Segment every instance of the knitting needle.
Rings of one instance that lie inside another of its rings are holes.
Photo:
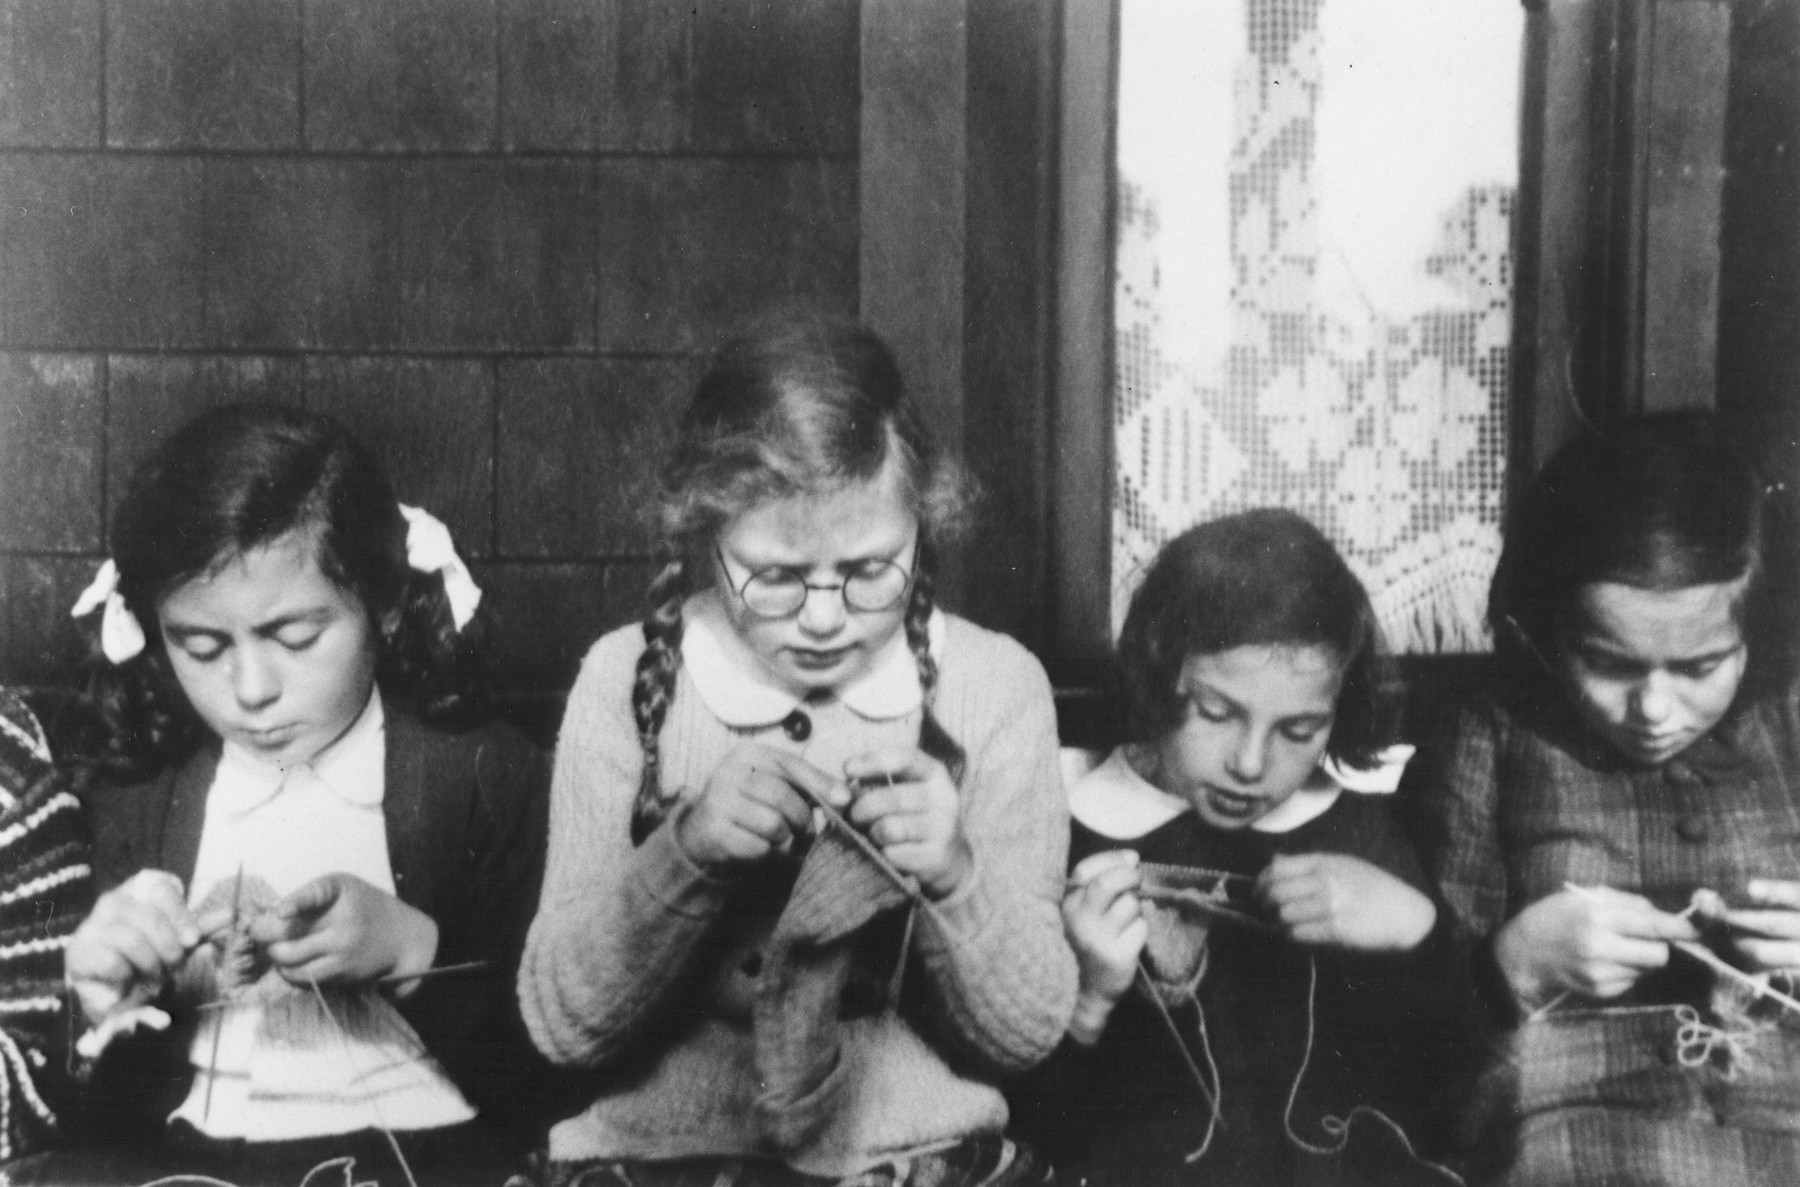
[[[431,979],[441,976],[476,971],[490,967],[491,961],[477,960],[438,966],[417,972],[405,973],[392,973],[375,979],[367,984],[377,987],[382,987],[416,981]],[[234,998],[197,1006],[198,1010],[220,1009],[236,1003]]]
[[[1758,996],[1766,997],[1800,1015],[1800,1000],[1775,989],[1764,981],[1733,966],[1702,945],[1692,941],[1668,941],[1671,948],[1698,961],[1718,974],[1745,986]],[[1565,882],[1565,889],[1587,898],[1595,898],[1595,889],[1572,882]],[[1684,917],[1694,909],[1692,903],[1687,911],[1683,912]]]
[[[203,1125],[209,1120],[213,1090],[217,1077],[217,1068],[223,1029],[222,1019],[214,1028],[209,1064],[207,1084],[203,1108]],[[245,862],[241,860],[234,884],[232,902],[230,930],[234,933],[239,924]]]
[[[927,898],[912,879],[897,869],[873,843],[827,803],[806,789],[797,787],[803,797],[811,801],[829,823],[842,831],[866,857],[951,938],[960,941],[961,936]],[[886,773],[887,785],[891,788],[893,784],[891,773]]]
[[[1775,989],[1764,981],[1733,966],[1702,945],[1691,941],[1671,941],[1671,947],[1707,966],[1719,975],[1735,981],[1757,994],[1775,1001],[1791,1011],[1800,1014],[1800,1000]]]
[[[1140,990],[1150,1000],[1212,1112],[1214,1122],[1222,1129],[1223,1123],[1217,1100],[1181,1035],[1172,1015],[1156,990],[1146,965],[1140,955],[1134,977]]]

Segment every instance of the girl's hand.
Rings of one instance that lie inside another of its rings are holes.
[[[1669,962],[1669,941],[1698,939],[1698,932],[1686,918],[1661,911],[1643,897],[1605,887],[1570,887],[1531,904],[1502,927],[1495,937],[1495,958],[1522,1009],[1529,1011],[1543,1006],[1561,991],[1601,999],[1616,997],[1630,989],[1642,975]]]
[[[186,902],[181,880],[166,871],[145,869],[102,896],[71,938],[65,957],[66,976],[89,1023],[97,1024],[130,994],[146,1001],[162,990],[174,970],[202,940],[201,929]]]
[[[422,972],[430,967],[436,952],[439,929],[429,916],[352,874],[334,873],[318,877],[298,888],[251,922],[249,933],[255,943],[267,945],[268,956],[286,980],[298,984],[362,984],[391,974]]]
[[[1091,855],[1075,866],[1062,906],[1066,935],[1079,963],[1079,995],[1069,1034],[1078,1042],[1088,1046],[1097,1041],[1116,1002],[1132,986],[1147,938],[1147,926],[1137,892],[1141,882],[1140,857],[1134,850],[1114,850]]]
[[[1367,951],[1409,951],[1423,941],[1436,922],[1436,910],[1429,897],[1397,877],[1360,858],[1336,852],[1276,856],[1257,879],[1256,892],[1261,902],[1276,916],[1294,942]]]
[[[1772,879],[1753,879],[1748,884],[1744,893],[1757,907],[1728,910],[1720,918],[1735,932],[1752,934],[1733,936],[1733,947],[1755,972],[1800,970],[1800,881]]]
[[[844,775],[859,787],[849,809],[849,821],[866,832],[896,868],[917,878],[926,895],[934,900],[948,897],[967,880],[974,858],[961,828],[959,796],[943,764],[917,749],[876,752],[847,761]]]
[[[840,810],[849,801],[846,787],[796,755],[753,742],[744,742],[734,749],[712,774],[698,799],[675,814],[675,837],[690,860],[708,873],[722,873],[735,866],[761,861],[773,853],[786,852],[793,838],[806,832],[812,826],[812,806],[802,790]]]

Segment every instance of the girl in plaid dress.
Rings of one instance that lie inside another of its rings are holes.
[[[1470,1119],[1478,1179],[1502,1183],[1615,1184],[1790,1183],[1800,1180],[1800,1016],[1767,992],[1790,993],[1800,948],[1800,702],[1766,623],[1764,488],[1707,415],[1656,415],[1572,442],[1546,467],[1518,508],[1491,591],[1490,611],[1505,675],[1458,721],[1442,756],[1418,768],[1430,863],[1457,932],[1480,953],[1497,1046]]]

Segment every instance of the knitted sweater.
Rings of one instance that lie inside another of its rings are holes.
[[[557,1061],[605,1069],[607,1086],[586,1112],[552,1129],[549,1154],[555,1161],[769,1155],[755,1124],[755,1036],[751,1021],[763,951],[786,899],[778,867],[730,881],[712,877],[690,863],[666,825],[633,848],[628,824],[643,762],[629,699],[644,636],[635,625],[601,638],[589,654],[568,702],[553,775],[550,847],[544,893],[519,974],[524,1016],[538,1046]],[[916,919],[898,1006],[857,1007],[846,992],[838,1020],[847,1087],[820,1134],[786,1161],[804,1173],[837,1177],[1006,1125],[1007,1113],[994,1079],[1032,1065],[1056,1047],[1073,1007],[1077,970],[1061,934],[1060,899],[1067,842],[1066,809],[1057,772],[1054,709],[1046,678],[1036,661],[1014,641],[947,616],[933,714],[967,752],[960,822],[975,859],[967,882]],[[829,773],[857,753],[917,743],[921,712],[873,721],[834,698],[803,705],[808,728],[730,728],[713,714],[683,667],[661,736],[663,785],[692,798],[733,747],[747,738],[795,752]],[[876,917],[860,933],[890,976],[903,938],[890,915]]]
[[[12,693],[0,688],[0,1019],[0,1162],[42,1145],[56,1126],[55,1097],[45,1082],[59,1071],[58,1041],[63,1025],[62,972],[63,951],[92,901],[91,871],[80,805],[54,771],[45,739],[33,715]]]

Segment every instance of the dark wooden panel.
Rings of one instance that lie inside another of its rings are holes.
[[[135,0],[110,7],[107,31],[107,144],[132,148],[289,148],[299,145],[300,19],[298,0]]]
[[[305,140],[309,147],[330,150],[476,150],[497,143],[497,56],[495,50],[495,0],[309,0],[305,5]]]
[[[98,145],[101,138],[101,11],[101,0],[0,0],[0,146],[71,147]]]
[[[0,331],[6,343],[40,347],[181,347],[199,344],[202,314],[200,209],[201,165],[196,159],[175,157],[25,155],[0,162]]]
[[[969,9],[968,161],[964,312],[964,448],[985,495],[978,532],[965,556],[963,604],[972,617],[1042,650],[1048,642],[1048,415],[1054,380],[1052,327],[1054,304],[1055,43],[1061,32],[1056,8],[1030,0],[985,0]]]
[[[450,526],[458,550],[466,557],[486,556],[491,549],[493,490],[493,365],[479,360],[396,358],[314,358],[306,360],[306,406],[338,418],[377,454],[402,502],[421,506]]]
[[[263,402],[298,407],[302,402],[303,371],[301,361],[295,357],[114,355],[107,362],[107,522],[109,526],[137,465],[187,421],[205,409],[228,403]]]
[[[1112,328],[1113,187],[1116,113],[1117,34],[1115,5],[1091,2],[1066,4],[1063,12],[1058,149],[1056,363],[1050,435],[1052,633],[1048,644],[1059,670],[1104,659],[1111,652]]]
[[[102,485],[103,411],[99,360],[93,356],[0,353],[0,508],[0,547],[69,550],[99,549]]]
[[[582,656],[603,633],[640,617],[642,594],[651,574],[645,562],[618,563],[489,563],[476,566],[476,576],[491,603],[494,629],[487,652],[503,683],[517,683],[521,676],[533,687],[566,691],[573,680]]]
[[[702,151],[769,151],[850,154],[857,148],[859,115],[858,0],[707,0],[694,6],[691,144]]]
[[[497,543],[499,555],[510,557],[580,558],[651,552],[656,543],[650,508],[657,470],[673,436],[673,427],[702,367],[698,361],[684,359],[504,360],[499,370]]]
[[[413,161],[401,166],[396,325],[399,345],[412,349],[590,349],[594,346],[596,289],[595,212],[591,196],[591,166],[581,161],[438,161]]]
[[[1644,133],[1649,153],[1644,204],[1646,266],[1644,303],[1642,407],[1646,410],[1715,406],[1720,230],[1731,11],[1729,0],[1664,0],[1655,5],[1656,27],[1650,53],[1651,84]]]
[[[208,163],[206,181],[206,336],[210,345],[242,349],[363,349],[394,346],[399,340],[399,270],[404,172],[400,162],[243,158],[216,158]]]
[[[621,0],[600,5],[586,0],[513,0],[500,8],[501,141],[507,148],[663,152],[684,148],[688,142],[692,102],[694,5],[688,0]]]
[[[89,639],[97,628],[93,618],[79,622],[69,616],[72,605],[94,575],[99,563],[94,559],[33,556],[0,556],[0,615],[9,621],[8,639],[0,640],[0,682],[15,685],[73,685],[81,663],[89,653]]]
[[[966,0],[871,0],[863,5],[860,205],[860,316],[892,346],[916,402],[942,444],[958,449],[963,436],[963,361],[966,140],[967,113]]]
[[[749,317],[786,307],[820,309],[841,315],[855,311],[857,286],[857,207],[855,166],[825,161],[743,158],[603,160],[597,163],[599,350],[684,352],[711,347],[722,332]]]

